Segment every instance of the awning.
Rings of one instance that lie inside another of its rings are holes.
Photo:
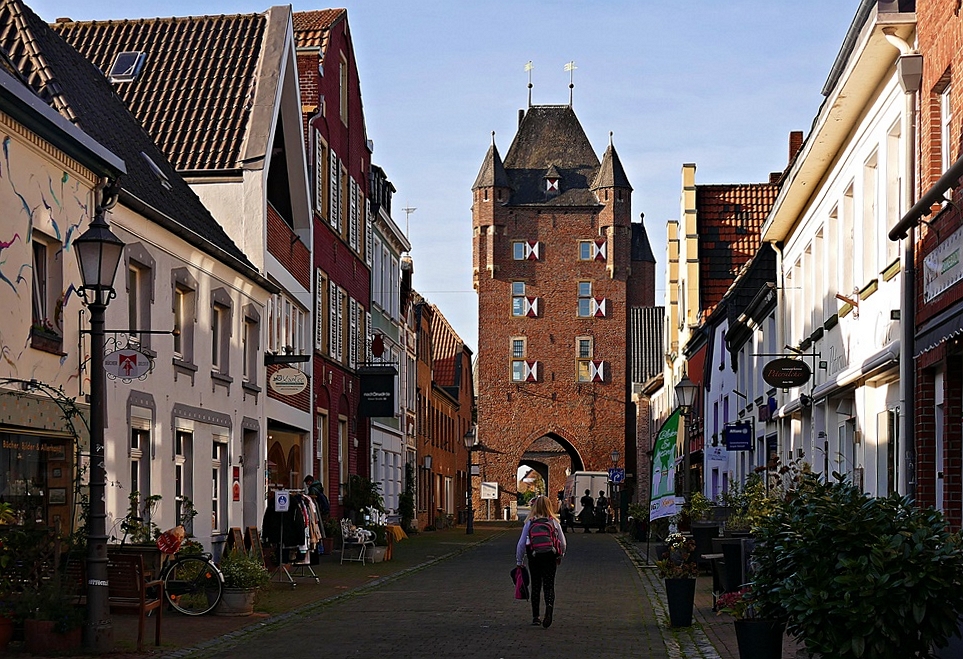
[[[963,308],[958,304],[924,324],[922,329],[916,337],[915,343],[917,350],[913,358],[917,358],[948,340],[963,333]]]

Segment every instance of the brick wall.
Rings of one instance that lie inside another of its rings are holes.
[[[311,288],[310,276],[311,256],[307,247],[300,240],[291,228],[281,217],[273,207],[268,204],[267,221],[268,225],[267,236],[267,249],[295,278],[300,284],[309,289]]]

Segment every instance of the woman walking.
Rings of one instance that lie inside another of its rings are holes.
[[[526,521],[516,547],[516,564],[522,566],[527,555],[531,580],[531,601],[533,616],[532,625],[540,625],[547,628],[552,624],[555,599],[555,575],[566,549],[566,539],[554,509],[553,503],[548,497],[538,496],[532,502],[530,515]],[[540,619],[540,594],[544,589],[545,617]]]

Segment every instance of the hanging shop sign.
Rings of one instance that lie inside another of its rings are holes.
[[[359,369],[360,383],[360,398],[358,412],[361,417],[392,417],[396,414],[395,403],[395,378],[398,371],[392,366],[370,366]]]
[[[282,368],[271,375],[269,379],[269,385],[272,390],[281,395],[285,395],[289,396],[301,393],[308,386],[308,375],[299,370],[292,368]]]
[[[753,440],[751,423],[735,423],[724,426],[723,433],[723,440],[728,451],[747,451],[752,449]]]
[[[104,368],[109,376],[126,380],[138,379],[147,374],[151,369],[151,361],[146,355],[136,350],[124,349],[108,353],[104,358]]]
[[[788,388],[801,386],[809,381],[811,374],[809,366],[801,360],[786,357],[776,359],[769,362],[763,367],[763,380],[775,388]]]

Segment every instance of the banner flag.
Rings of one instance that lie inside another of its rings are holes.
[[[677,443],[681,414],[677,409],[661,427],[656,437],[652,460],[651,492],[650,497],[650,521],[660,518],[674,515],[678,512],[675,491],[675,471],[677,459]]]

